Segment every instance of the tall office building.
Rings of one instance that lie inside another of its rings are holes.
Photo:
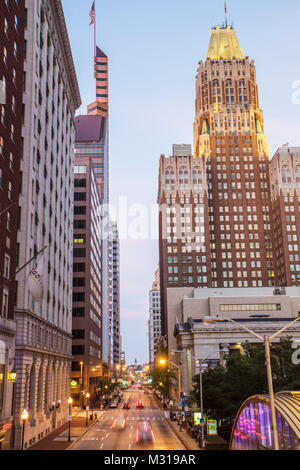
[[[24,436],[24,447],[27,448],[67,421],[68,411],[67,399],[70,393],[71,361],[72,303],[73,199],[74,159],[73,154],[75,110],[82,105],[61,0],[25,0],[26,14],[25,35],[26,53],[23,78],[23,112],[21,170],[22,181],[19,200],[18,267],[22,266],[43,248],[48,246],[44,253],[44,266],[43,271],[44,287],[41,301],[36,301],[27,288],[26,278],[34,265],[30,263],[17,277],[17,292],[15,314],[17,325],[15,362],[17,371],[14,416],[14,448],[20,448],[22,436],[21,412],[26,408],[29,414]]]
[[[121,359],[121,336],[120,313],[120,243],[117,222],[112,222],[111,227],[112,260],[112,283],[113,281],[112,290],[112,345],[113,363],[114,367],[120,365]]]
[[[276,285],[280,287],[300,285],[300,256],[299,252],[300,230],[300,147],[294,147],[282,146],[277,150],[270,163],[271,204],[272,214],[272,218],[274,222],[273,239],[273,245]]]
[[[261,287],[274,285],[274,271],[273,267],[270,214],[269,152],[264,133],[263,114],[259,107],[258,91],[254,61],[244,56],[235,32],[230,26],[226,28],[215,28],[211,30],[209,47],[205,63],[200,62],[196,84],[196,114],[194,126],[194,159],[206,161],[208,188],[209,221],[212,282],[212,287]]]
[[[154,364],[155,360],[156,349],[157,343],[161,336],[161,326],[160,303],[160,290],[159,269],[157,269],[155,273],[155,280],[152,285],[152,288],[149,293],[149,318],[148,323],[149,345],[149,362],[150,366]]]
[[[264,133],[263,113],[259,107],[258,92],[254,61],[245,56],[239,44],[235,30],[230,27],[218,27],[211,30],[209,46],[205,63],[200,61],[196,81],[196,112],[194,124],[194,156],[180,155],[179,147],[173,146],[173,157],[161,156],[159,179],[160,231],[160,262],[163,335],[167,333],[167,287],[255,287],[274,286],[275,282],[272,249],[268,147]]]
[[[105,171],[104,166],[107,159],[107,119],[99,115],[82,115],[75,118],[76,133],[75,140],[75,157],[76,161],[90,159],[90,167],[93,173],[95,181],[97,198],[97,205],[94,204],[96,200],[94,195],[93,209],[100,217],[100,231],[99,235],[100,243],[101,275],[100,279],[101,285],[101,310],[98,314],[101,321],[101,358],[101,374],[108,375],[110,352],[110,342],[109,338],[110,324],[108,298],[108,278],[109,258],[108,254],[109,242],[108,236],[103,236],[102,227],[102,218],[101,207],[104,202]],[[85,377],[86,383],[88,383],[88,376]],[[86,362],[88,363],[87,357],[89,353],[87,351]],[[103,248],[106,244],[107,251]],[[94,227],[90,224],[90,230]],[[88,372],[88,368],[86,368],[86,375]]]
[[[96,54],[94,66],[94,76],[96,80],[96,101],[87,107],[87,115],[83,115],[77,116],[75,120],[76,132],[76,143],[75,152],[76,158],[89,156],[90,159],[100,201],[99,205],[97,209],[101,217],[101,258],[102,262],[101,267],[101,371],[104,376],[108,376],[110,372],[112,357],[112,254],[109,235],[110,225],[108,210],[109,198],[109,144],[108,101],[108,58],[99,47],[96,47]]]
[[[25,0],[17,1],[1,2],[0,29],[0,50],[1,54],[0,65],[0,167],[0,236],[2,243],[0,254],[0,405],[0,449],[9,449],[11,444],[12,415],[13,411],[12,404],[14,392],[15,368],[15,337],[16,325],[14,321],[15,287],[15,280],[14,275],[17,263],[17,241],[20,176],[20,157],[22,150],[21,144],[22,112],[24,49],[24,36]]]
[[[72,349],[73,360],[72,365],[72,381],[74,385],[72,392],[74,403],[83,404],[83,391],[89,391],[93,400],[96,385],[102,375],[102,254],[101,223],[99,209],[101,202],[97,187],[91,159],[89,155],[83,155],[83,144],[81,143],[81,156],[76,155],[75,159],[74,226],[73,273],[73,319],[72,334],[73,338]],[[82,136],[82,131],[78,125],[75,132],[78,140],[78,132]],[[99,132],[99,127],[95,127],[95,141]],[[86,149],[90,150],[91,143],[87,142]],[[77,141],[74,148],[77,149]]]

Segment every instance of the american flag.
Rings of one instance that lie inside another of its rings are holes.
[[[90,25],[94,24],[95,22],[95,3],[94,1],[90,12],[90,15],[91,21]]]

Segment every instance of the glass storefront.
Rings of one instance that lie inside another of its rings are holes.
[[[267,398],[261,397],[253,398],[246,402],[240,411],[232,433],[230,449],[233,450],[272,450],[271,415],[270,405]],[[300,450],[300,441],[294,429],[289,424],[281,412],[276,410],[277,425],[280,450]]]

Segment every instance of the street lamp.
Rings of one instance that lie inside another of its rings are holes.
[[[273,384],[272,375],[270,355],[270,342],[295,323],[300,320],[300,316],[271,336],[266,335],[263,337],[249,329],[245,326],[229,318],[223,318],[216,317],[204,316],[202,320],[204,324],[213,324],[217,322],[221,322],[228,321],[247,331],[249,333],[257,338],[264,343],[265,347],[266,363],[268,383],[270,404],[271,412],[271,425],[273,437],[273,444],[274,450],[279,450],[279,445],[277,425],[275,408],[275,404]]]
[[[68,442],[72,441],[71,440],[71,428],[72,412],[72,403],[73,401],[71,397],[70,396],[68,400],[69,408],[69,415],[68,417],[69,425]]]
[[[195,362],[196,366],[200,368],[199,373],[199,396],[201,415],[201,419],[204,419],[204,415],[203,396],[203,384],[202,375],[203,369],[202,367],[207,359],[213,355],[218,351],[215,351],[206,358],[206,359],[200,360],[197,359],[190,354],[191,359]],[[206,448],[205,447],[205,445],[204,426],[201,426],[202,442],[202,449]],[[185,353],[187,356],[187,352],[183,350],[173,350],[170,352],[177,353]]]
[[[26,409],[24,409],[21,415],[21,419],[23,423],[22,434],[22,441],[21,448],[23,451],[24,447],[24,440],[25,428],[25,424],[28,419],[29,415]]]
[[[78,364],[80,364],[80,383],[81,401],[82,399],[81,404],[81,409],[83,406],[83,397],[82,393],[83,389],[83,368],[84,362],[82,361]]]
[[[86,426],[88,426],[88,416],[89,406],[88,406],[90,395],[87,391],[86,396],[87,401],[86,410]]]
[[[180,370],[181,366],[179,366],[176,364],[167,359],[160,359],[159,362],[160,365],[164,365],[168,362],[174,367],[176,367],[178,371],[178,399],[180,403],[181,397],[181,383]]]

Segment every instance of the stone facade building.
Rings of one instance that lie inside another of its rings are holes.
[[[300,292],[299,287],[289,287],[278,290],[271,288],[230,288],[216,289],[174,288],[168,289],[168,302],[169,332],[168,355],[181,366],[182,382],[182,391],[189,392],[192,388],[192,378],[199,372],[194,359],[203,361],[207,364],[215,365],[224,363],[224,354],[237,349],[241,350],[243,342],[256,343],[260,341],[241,327],[225,320],[232,319],[263,337],[266,335],[270,336],[300,316]],[[293,337],[299,346],[300,338],[300,324],[295,323],[284,333],[273,341],[278,343],[281,337],[287,335]],[[224,321],[209,325],[203,322],[203,317],[216,317]],[[172,350],[183,351],[171,356]]]
[[[274,229],[273,234],[273,248],[276,286],[285,286],[300,285],[300,255],[299,251],[300,233],[300,147],[290,147],[284,146],[279,148],[271,160],[270,165],[271,201],[272,216]]]
[[[18,266],[22,266],[44,248],[44,293],[41,301],[37,303],[27,288],[26,279],[33,267],[30,263],[17,277],[17,291],[15,317],[17,324],[16,353],[15,357],[17,377],[16,381],[14,419],[14,448],[20,448],[22,424],[20,417],[23,410],[27,409],[29,417],[25,427],[24,448],[29,447],[67,420],[68,412],[67,400],[70,393],[71,363],[72,297],[74,156],[73,151],[75,129],[74,124],[75,110],[82,105],[61,0],[25,0],[27,22],[25,29],[26,55],[23,78],[23,111],[21,172],[22,178],[19,201]]]
[[[15,387],[15,339],[16,325],[14,321],[15,289],[15,275],[18,260],[17,232],[18,228],[19,210],[20,170],[20,158],[22,151],[21,133],[23,114],[22,102],[23,92],[24,42],[25,0],[1,2],[0,27],[0,80],[1,84],[0,103],[0,237],[1,241],[0,260],[0,449],[11,449],[13,402]]]
[[[161,326],[160,303],[160,290],[159,269],[156,270],[155,276],[155,280],[152,285],[152,288],[149,293],[149,317],[148,324],[149,346],[149,362],[150,366],[155,364],[155,360],[157,349],[158,343],[161,337]]]

